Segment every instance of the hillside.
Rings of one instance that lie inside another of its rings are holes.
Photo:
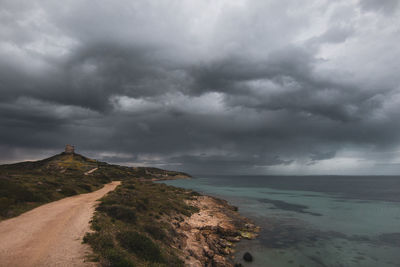
[[[64,152],[59,154],[39,161],[25,162],[4,165],[0,165],[0,219],[13,217],[42,204],[77,194],[91,192],[102,187],[106,183],[116,180],[137,179],[144,180],[165,179],[189,177],[189,175],[180,172],[168,171],[156,168],[138,167],[129,167],[110,164],[85,157],[75,153],[68,153]]]
[[[184,173],[145,167],[127,167],[101,162],[67,151],[43,160],[4,165],[0,165],[0,220],[13,217],[46,203],[53,202],[11,220],[17,219],[30,224],[35,221],[50,223],[41,227],[42,232],[34,232],[36,243],[47,244],[47,237],[52,240],[56,248],[65,246],[78,240],[78,245],[83,241],[92,247],[92,254],[85,260],[96,262],[101,266],[118,266],[122,267],[143,266],[157,266],[161,267],[176,266],[200,266],[233,267],[235,260],[231,257],[236,243],[243,238],[252,239],[257,235],[258,228],[225,201],[199,194],[190,190],[177,188],[152,181],[157,180],[185,178],[190,176]],[[90,226],[92,230],[88,234],[73,232],[67,236],[63,234],[64,227],[54,227],[67,223],[61,219],[80,221],[83,217],[88,219],[80,225],[89,227],[89,219],[92,215]],[[112,181],[121,181],[121,185],[100,199],[98,206],[93,214],[95,204],[86,201],[91,195],[104,191],[105,187],[93,193],[67,198],[69,196],[95,191]],[[69,251],[66,255],[52,254],[54,262],[73,259],[84,262],[79,253]],[[2,222],[16,233],[20,229],[17,225],[11,224],[9,219]],[[85,205],[89,207],[89,212],[78,213]],[[77,199],[83,199],[83,204],[75,205]],[[75,236],[74,240],[68,243],[68,236]],[[42,256],[50,253],[50,246]],[[2,254],[9,260],[9,253]],[[51,211],[48,205],[57,207]],[[18,251],[27,256],[27,251]],[[56,216],[61,211],[63,216]],[[75,249],[81,247],[74,244]],[[54,233],[49,236],[48,231]]]

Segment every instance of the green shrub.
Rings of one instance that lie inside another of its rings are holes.
[[[94,216],[94,218],[89,222],[91,222],[91,226],[93,230],[97,231],[101,231],[102,229],[102,225],[101,221],[98,216]]]
[[[125,188],[133,190],[134,188],[135,190],[135,185],[133,184],[127,184],[125,187]]]
[[[2,216],[6,217],[11,207],[14,202],[12,199],[4,198],[0,198],[0,216]]]
[[[77,191],[71,187],[63,187],[60,193],[66,196],[72,196],[77,194]]]
[[[158,246],[150,239],[144,235],[138,233],[133,231],[125,231],[117,234],[117,238],[121,246],[134,253],[140,258],[148,261],[161,263],[164,262],[161,252]]]
[[[120,251],[116,249],[112,248],[111,249],[107,249],[104,254],[105,259],[108,261],[110,267],[134,267],[134,264]]]
[[[109,205],[118,204],[118,202],[114,199],[108,198],[106,197],[101,199],[102,203],[102,205]]]
[[[110,217],[126,222],[131,223],[135,223],[137,218],[136,214],[134,209],[120,205],[112,205],[108,206],[106,205],[102,205],[98,207],[98,211],[103,211],[107,213]]]
[[[148,234],[149,233],[154,239],[160,240],[164,240],[166,238],[166,234],[164,230],[161,228],[157,226],[153,225],[146,225],[144,228]]]
[[[79,187],[85,190],[86,191],[91,192],[92,190],[92,189],[91,185],[87,184],[79,184]]]
[[[35,197],[34,195],[35,202],[43,202],[45,203],[51,201],[51,192],[47,191],[42,191],[38,192],[35,192]]]
[[[40,201],[34,193],[26,188],[22,185],[17,184],[7,179],[1,179],[0,177],[0,196],[3,197],[15,199],[16,202],[35,202]]]
[[[148,209],[146,204],[142,201],[138,201],[135,206],[137,210],[143,212],[148,210],[146,209]]]
[[[94,247],[97,249],[107,249],[112,248],[114,247],[114,243],[113,238],[111,235],[103,233],[103,235],[97,232],[95,233],[88,233],[84,236],[83,241],[85,243],[90,243]]]

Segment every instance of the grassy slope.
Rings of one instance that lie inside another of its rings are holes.
[[[43,160],[32,162],[25,162],[0,166],[0,220],[16,216],[39,205],[77,194],[90,192],[100,188],[105,184],[113,180],[118,180],[138,178],[150,178],[162,176],[175,176],[182,173],[165,171],[155,168],[148,168],[140,167],[134,168],[108,164],[87,158],[78,154],[68,154],[62,153]],[[83,173],[95,168],[99,169],[89,175]]]
[[[177,248],[179,244],[171,219],[183,220],[183,216],[189,216],[193,213],[198,211],[197,208],[185,204],[184,200],[191,198],[198,193],[187,190],[177,188],[163,184],[157,184],[149,182],[142,182],[134,179],[124,181],[122,185],[102,199],[92,222],[93,233],[87,234],[84,240],[92,246],[97,258],[103,266],[127,267],[134,266],[183,266],[183,262],[178,257],[179,252]]]

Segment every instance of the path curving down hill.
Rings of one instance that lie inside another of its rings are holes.
[[[94,192],[66,198],[44,205],[23,214],[17,217],[0,222],[0,266],[28,267],[33,266],[93,266],[97,264],[84,262],[84,258],[90,251],[90,247],[82,243],[82,239],[84,235],[89,229],[89,222],[92,217],[98,199],[116,188],[121,183],[114,180],[114,182],[107,184],[101,189]]]

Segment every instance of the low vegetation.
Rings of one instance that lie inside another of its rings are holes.
[[[73,195],[90,192],[100,188],[105,184],[113,180],[134,179],[150,179],[156,177],[167,177],[179,175],[186,175],[178,172],[166,171],[155,168],[136,167],[136,168],[122,166],[109,164],[84,157],[78,154],[72,154],[62,153],[43,160],[31,162],[25,162],[0,166],[0,220],[16,216],[28,210],[43,204]],[[123,210],[112,206],[108,212],[127,219],[128,220],[134,220],[135,216],[129,209]],[[96,168],[98,169],[89,174],[87,172]]]
[[[98,261],[102,266],[115,267],[155,267],[184,266],[184,261],[196,261],[205,266],[230,266],[224,257],[231,252],[231,242],[240,240],[242,234],[239,230],[245,227],[247,221],[235,213],[234,209],[224,202],[213,199],[210,203],[215,206],[207,218],[212,218],[204,228],[198,228],[196,221],[192,224],[187,221],[192,214],[199,212],[197,202],[199,194],[192,191],[152,182],[154,180],[189,177],[187,174],[146,167],[127,167],[109,164],[84,157],[78,154],[62,153],[50,158],[33,162],[25,162],[0,166],[0,220],[12,217],[42,204],[77,194],[90,192],[100,188],[106,183],[117,180],[122,181],[121,185],[101,199],[91,222],[92,231],[84,236],[84,241],[92,247],[93,255],[87,260]],[[228,222],[215,227],[213,218],[218,215],[218,220]],[[191,229],[197,229],[196,234],[191,233]],[[198,245],[192,243],[198,241]]]
[[[183,216],[189,216],[199,210],[184,201],[191,198],[198,193],[157,183],[138,181],[136,178],[124,181],[117,189],[101,199],[92,222],[93,232],[86,235],[84,241],[90,244],[96,254],[95,258],[104,266],[126,267],[131,266],[183,266],[183,262],[178,256],[180,252],[175,241],[177,233],[171,222],[173,218],[183,220]]]

